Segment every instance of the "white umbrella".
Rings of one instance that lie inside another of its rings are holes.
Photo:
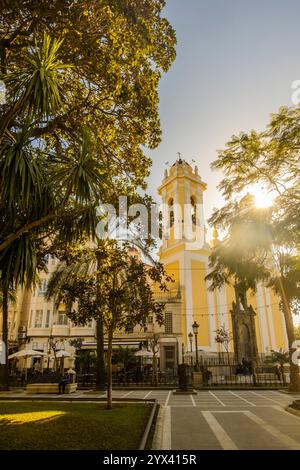
[[[45,356],[46,354],[42,352],[28,349],[30,350],[22,349],[24,350],[21,350],[8,356],[8,359],[19,358],[23,357],[24,358],[38,356]]]
[[[68,352],[63,350],[61,350],[56,353],[56,358],[69,357],[73,356]]]
[[[37,357],[46,356],[46,353],[29,349],[24,349],[8,356],[8,359],[18,358],[22,358],[26,359],[29,357]],[[25,367],[25,379],[27,382],[27,367]]]
[[[64,368],[64,358],[71,357],[72,355],[68,352],[64,350],[61,350],[56,353],[56,359],[60,359],[60,368],[63,372]]]

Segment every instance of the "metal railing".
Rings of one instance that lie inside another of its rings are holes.
[[[178,383],[178,379],[176,371],[168,371],[164,372],[158,372],[155,379],[151,372],[147,373],[125,372],[127,373],[113,373],[113,386],[122,387],[136,386],[145,387],[149,386],[154,387],[162,387],[166,386],[167,387],[172,386],[176,387]],[[95,374],[78,374],[77,377],[78,388],[91,388],[95,386],[96,382],[96,378]]]
[[[177,386],[178,380],[177,371],[173,371],[169,370],[171,371],[159,372],[154,376],[151,371],[148,373],[121,373],[117,373],[113,375],[113,384],[120,386],[149,386],[153,387],[158,386]]]
[[[255,369],[255,373],[249,371],[242,373],[237,373],[237,364],[226,365],[219,364],[210,367],[204,366],[199,366],[203,375],[203,384],[204,388],[225,387],[229,389],[233,387],[243,388],[252,387],[283,388],[288,386],[289,380],[289,374],[287,369],[283,376],[276,373],[274,367],[266,366],[260,366]],[[178,380],[177,369],[167,371],[158,372],[155,379],[151,371],[145,372],[134,371],[113,373],[113,387],[172,387],[176,388],[178,385]],[[77,374],[77,381],[79,388],[93,388],[96,383],[96,379],[95,374]]]
[[[289,381],[288,373],[278,374],[272,367],[262,366],[257,367],[254,371],[244,371],[246,372],[239,371],[237,365],[221,365],[210,368],[212,369],[205,368],[203,375],[203,383],[205,388],[216,387],[238,387],[245,388],[250,386],[255,387],[281,388],[287,386]]]

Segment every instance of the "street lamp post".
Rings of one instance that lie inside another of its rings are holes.
[[[199,368],[199,364],[198,351],[198,344],[197,340],[199,327],[198,323],[195,320],[192,326],[195,338],[196,357],[196,368],[195,368],[198,372]]]
[[[189,337],[190,345],[191,360],[189,361],[191,361],[191,365],[193,365],[192,349],[193,335],[194,334],[190,332],[188,336]]]

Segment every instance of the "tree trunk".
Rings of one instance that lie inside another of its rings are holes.
[[[297,351],[297,347],[295,345],[296,338],[295,335],[293,321],[289,303],[285,293],[284,287],[281,278],[280,279],[281,298],[283,305],[283,310],[289,347],[289,355],[290,373],[290,377],[289,392],[300,392],[300,379],[298,362],[294,360],[295,352]]]
[[[1,389],[5,391],[9,390],[9,380],[8,357],[8,286],[5,278],[2,278],[2,294],[3,298],[2,309],[2,339],[4,350],[4,364],[1,364]]]
[[[152,374],[153,378],[152,376],[153,383],[156,387],[158,383],[157,364],[157,357],[155,352],[153,356],[152,369],[153,369]]]
[[[112,409],[112,333],[111,329],[108,333],[108,340],[107,361],[107,408],[108,410]]]
[[[285,385],[286,383],[284,371],[284,364],[280,364],[280,372],[283,384]]]
[[[96,390],[105,390],[106,380],[105,362],[104,353],[104,332],[103,323],[102,319],[98,319],[96,325],[97,352],[96,371]]]
[[[104,345],[104,327],[102,318],[98,318],[96,324],[97,351],[96,372],[96,390],[105,390],[106,380],[105,358]],[[97,278],[96,295],[98,307],[100,310],[101,302],[101,283],[102,281],[100,273],[100,267],[102,262],[101,255],[99,251],[100,247],[100,244],[98,244],[98,251],[96,251],[97,267]]]

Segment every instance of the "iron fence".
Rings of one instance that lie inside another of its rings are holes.
[[[148,373],[137,373],[113,374],[113,384],[120,386],[149,386],[153,387],[158,386],[165,386],[167,387],[172,386],[176,387],[178,385],[178,381],[177,370],[172,370],[168,371],[160,371],[154,375],[151,371]]]
[[[203,383],[205,388],[216,387],[238,387],[240,388],[255,387],[282,388],[287,386],[289,381],[288,371],[280,375],[273,367],[262,366],[256,367],[254,371],[239,372],[238,365],[231,365],[229,366],[219,365],[209,369],[206,367],[203,368]]]
[[[278,374],[273,367],[264,365],[256,367],[254,373],[252,371],[238,372],[238,364],[233,364],[227,365],[221,364],[210,366],[199,366],[202,373],[204,388],[226,387],[227,388],[233,387],[242,388],[252,387],[283,388],[287,386],[289,382],[289,372],[286,367],[284,374]],[[157,387],[176,388],[178,385],[178,380],[177,369],[161,372],[157,372],[156,378],[151,372],[125,372],[113,373],[113,387]],[[96,379],[95,374],[77,374],[77,381],[79,388],[93,388],[96,383]],[[194,368],[190,367],[190,374]]]
[[[113,386],[122,387],[133,387],[137,386],[142,387],[177,387],[178,383],[177,371],[168,371],[164,372],[158,372],[155,377],[151,372],[149,373],[113,373]],[[78,388],[93,388],[96,383],[96,378],[94,374],[78,374],[77,377]]]

